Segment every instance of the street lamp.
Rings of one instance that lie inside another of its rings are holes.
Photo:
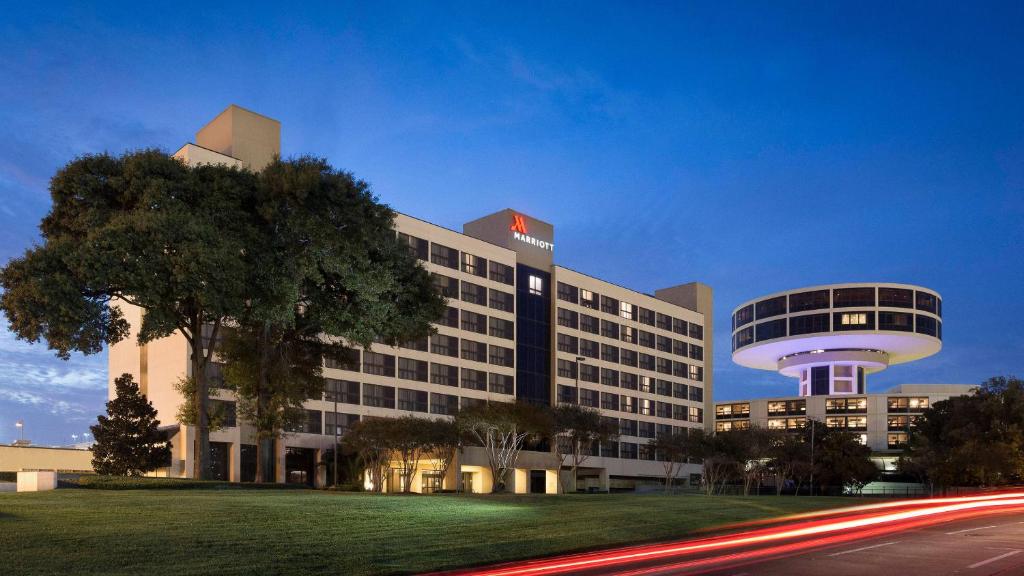
[[[580,365],[586,361],[586,358],[582,356],[576,356],[577,365],[575,373],[575,392],[576,404],[580,406],[580,392],[579,387]]]
[[[20,438],[23,443],[24,439],[24,420],[20,419],[16,421],[15,425],[18,429],[19,427],[20,434]]]

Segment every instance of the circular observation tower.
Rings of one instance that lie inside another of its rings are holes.
[[[732,359],[739,365],[778,372],[799,379],[799,396],[824,395],[864,394],[866,375],[893,365],[920,359],[937,353],[942,347],[941,296],[936,292],[919,286],[884,283],[849,283],[817,286],[780,292],[745,302],[733,310],[732,318]]]

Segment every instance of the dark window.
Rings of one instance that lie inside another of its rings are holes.
[[[426,382],[428,379],[428,363],[425,361],[403,358],[398,358],[398,377],[402,379]]]
[[[690,344],[689,356],[691,359],[703,361],[703,347],[695,344]]]
[[[510,395],[514,393],[513,386],[513,377],[510,375],[491,373],[489,375],[489,391],[492,393]]]
[[[755,307],[757,319],[762,319],[779,315],[786,313],[786,304],[787,300],[786,296],[780,296],[757,302]]]
[[[693,323],[689,323],[689,334],[690,338],[701,341],[703,340],[703,326]]]
[[[601,442],[599,456],[607,458],[618,458],[618,442],[610,441],[602,443]]]
[[[830,331],[829,317],[829,313],[820,313],[790,317],[789,320],[789,335],[797,335]]]
[[[637,390],[638,386],[638,376],[633,373],[622,372],[620,375],[620,384],[622,388],[632,390]]]
[[[354,414],[339,413],[331,412],[324,412],[325,425],[324,434],[331,435],[343,436],[355,423],[359,422],[359,416]],[[255,471],[252,473],[255,475]]]
[[[487,344],[482,342],[478,342],[463,338],[461,342],[461,352],[460,357],[465,360],[480,362],[487,362]]]
[[[916,332],[933,336],[937,336],[937,322],[935,318],[928,316],[918,314],[916,317]]]
[[[369,374],[393,377],[395,376],[395,356],[367,351],[363,353],[363,372]]]
[[[606,296],[601,296],[600,301],[601,311],[609,314],[618,315],[620,311],[619,308],[619,302],[617,299]]]
[[[812,395],[827,395],[829,392],[829,366],[815,366],[811,368],[811,391]]]
[[[602,385],[618,387],[619,385],[619,372],[616,370],[601,368],[600,371],[600,381]]]
[[[579,379],[586,382],[597,383],[600,381],[600,371],[598,367],[593,365],[580,363],[579,366]]]
[[[487,306],[487,288],[483,286],[462,280],[461,287],[461,299],[466,302],[483,306]]]
[[[914,301],[913,290],[909,289],[878,287],[878,305],[884,307],[914,308]]]
[[[434,393],[430,393],[430,413],[434,414],[451,415],[455,415],[458,411],[458,396],[445,394]]]
[[[514,367],[514,357],[515,351],[511,348],[507,348],[495,345],[491,345],[489,359],[491,364],[506,367]]]
[[[656,382],[656,394],[664,396],[671,397],[673,393],[673,383],[667,380],[657,379]]]
[[[683,383],[673,382],[673,397],[675,398],[684,400],[688,398],[689,392],[689,387]]]
[[[439,323],[441,325],[454,328],[459,328],[459,309],[447,305],[444,315]]]
[[[601,328],[601,335],[606,337],[618,340],[619,336],[619,326],[617,323],[605,320],[601,320],[600,324]]]
[[[573,379],[577,378],[577,363],[572,361],[557,359],[557,373],[559,377]]]
[[[833,330],[837,331],[858,330],[875,330],[875,311],[850,311],[848,312],[837,312],[833,314]]]
[[[639,367],[647,370],[652,371],[656,370],[656,358],[652,355],[641,353],[639,355]]]
[[[459,351],[459,338],[440,334],[431,335],[430,348],[431,353],[452,357],[458,357]]]
[[[593,334],[600,334],[600,324],[598,318],[584,314],[580,314],[580,330]]]
[[[687,322],[684,320],[676,318],[673,318],[672,329],[673,332],[680,335],[687,335],[688,329]]]
[[[596,390],[580,389],[579,391],[580,401],[580,405],[594,408],[598,407],[599,401],[599,394]]]
[[[664,336],[658,335],[656,337],[656,350],[663,352],[672,352],[672,339]]]
[[[340,380],[328,378],[324,378],[324,384],[325,392],[324,399],[329,402],[337,401],[343,403],[358,405],[360,402],[360,386],[359,382]]]
[[[418,412],[428,412],[428,393],[425,391],[398,388],[398,410]]]
[[[667,358],[658,357],[656,361],[656,369],[658,373],[672,375],[672,361]]]
[[[431,262],[435,264],[455,269],[457,269],[459,260],[458,251],[454,249],[435,243],[431,244]]]
[[[875,287],[863,287],[861,288],[849,288],[833,289],[833,307],[837,308],[842,307],[852,307],[875,306]]]
[[[509,312],[514,312],[514,295],[510,293],[506,293],[495,289],[489,289],[489,306],[494,309]]]
[[[578,302],[578,291],[577,287],[560,282],[557,282],[557,299],[577,304]]]
[[[878,330],[902,331],[913,332],[913,314],[909,313],[880,311],[878,314]]]
[[[703,402],[703,389],[697,386],[689,386],[689,400],[696,402]]]
[[[605,410],[619,410],[619,395],[612,393],[607,393],[601,392],[601,408]]]
[[[649,348],[655,348],[656,339],[654,333],[641,330],[638,332],[639,336],[638,340],[640,345]]]
[[[363,405],[373,407],[388,408],[395,409],[395,388],[390,386],[384,386],[367,383],[362,385],[363,391]]]
[[[218,416],[223,427],[234,427],[237,425],[236,406],[235,402],[222,400],[210,399],[210,413]]]
[[[672,319],[670,316],[660,313],[656,313],[656,327],[663,330],[670,331],[672,330]]]
[[[771,339],[785,337],[787,328],[785,319],[777,319],[756,324],[756,339],[758,342]]]
[[[578,403],[577,390],[574,386],[557,385],[557,400],[559,403],[574,404]]]
[[[486,315],[464,310],[461,313],[461,329],[481,334],[487,334],[487,317]]]
[[[687,357],[688,355],[688,345],[686,342],[678,340],[672,340],[672,353],[680,356]]]
[[[595,359],[600,358],[600,351],[599,344],[595,341],[580,338],[579,344],[580,342],[580,354],[583,356]]]
[[[620,350],[620,363],[624,365],[635,367],[638,365],[638,361],[637,352],[635,351],[624,348]]]
[[[645,421],[640,421],[638,424],[638,431],[637,435],[642,438],[655,438],[655,425],[653,422]]]
[[[480,277],[486,277],[488,268],[487,265],[488,261],[484,258],[463,252],[461,266],[462,271]]]
[[[509,285],[514,285],[514,268],[494,261],[489,262],[489,277],[491,280]]]
[[[573,311],[562,308],[557,308],[557,323],[558,325],[574,329],[578,329],[578,312]]]
[[[656,322],[655,316],[655,312],[646,308],[638,307],[638,322],[651,326],[655,326]]]
[[[298,422],[287,427],[285,431],[295,433],[322,434],[323,429],[322,422],[322,414],[320,410],[303,410],[303,418]],[[392,404],[391,408],[395,407]]]
[[[637,421],[624,418],[619,420],[619,425],[618,434],[624,436],[637,436]],[[634,448],[637,445],[633,444]]]
[[[358,372],[360,369],[360,354],[359,350],[347,348],[334,349],[330,354],[324,356],[324,366],[327,368],[345,370]]]
[[[734,329],[749,323],[753,321],[754,317],[754,306],[751,304],[739,309],[734,313],[733,318]]]
[[[796,312],[820,309],[829,308],[830,302],[830,292],[827,290],[817,290],[792,294],[789,295],[789,310],[791,313]]]
[[[463,388],[483,391],[487,390],[488,377],[487,372],[483,371],[466,368],[461,368],[461,387]]]
[[[672,361],[672,372],[673,376],[682,377],[684,378],[688,376],[688,365],[685,363]]]
[[[461,408],[463,409],[479,407],[487,405],[487,400],[478,398],[460,397]],[[438,485],[433,491],[439,490],[441,485]],[[439,484],[440,482],[440,476],[437,476]],[[428,475],[424,473],[424,477],[427,477]]]
[[[578,338],[573,336],[559,333],[557,336],[557,347],[558,351],[574,354],[578,354]]]
[[[429,337],[422,337],[411,341],[405,342],[400,344],[400,347],[405,349],[426,352],[429,348]]]
[[[403,233],[399,232],[398,237],[400,243],[408,246],[410,251],[417,259],[425,261],[428,260],[429,244],[426,240]]]
[[[432,273],[431,276],[432,281],[435,288],[441,295],[447,298],[458,299],[459,297],[459,282],[457,279],[448,277],[437,273]]]
[[[601,344],[601,359],[608,362],[619,363],[619,348],[613,345]]]
[[[494,317],[490,317],[489,320],[489,335],[493,337],[508,339],[514,339],[514,322]]]
[[[459,372],[457,367],[449,365],[435,363],[431,363],[430,368],[430,382],[436,384],[457,387]]]
[[[936,313],[938,308],[938,299],[935,295],[917,290],[916,295],[916,309],[932,313]]]
[[[750,326],[739,331],[736,335],[736,340],[734,348],[740,348],[754,342],[754,327]]]

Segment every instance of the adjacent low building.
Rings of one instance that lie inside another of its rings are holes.
[[[451,418],[463,407],[482,402],[578,403],[598,409],[619,428],[618,440],[599,447],[580,472],[579,488],[624,489],[659,481],[665,472],[646,444],[660,432],[704,427],[712,396],[712,295],[710,287],[696,282],[645,294],[554,264],[554,226],[509,208],[465,224],[460,232],[400,213],[396,220],[397,235],[419,259],[450,304],[433,337],[398,347],[378,345],[324,362],[325,395],[306,402],[306,421],[277,442],[276,481],[321,485],[325,479],[321,459],[350,425],[366,417],[394,417],[411,414],[439,418]],[[173,385],[189,372],[189,347],[183,336],[175,335],[139,347],[133,335],[112,347],[109,357],[110,380],[125,372],[133,374],[165,423],[173,445],[173,463],[163,474],[187,478],[193,470],[195,428],[173,421],[183,400]],[[196,134],[196,143],[183,146],[175,155],[189,163],[221,163],[259,169],[280,152],[278,122],[232,105]],[[211,433],[213,476],[234,481],[252,481],[256,473],[256,443],[253,428],[236,417],[233,394],[219,387],[212,394],[228,416],[225,428]],[[437,476],[427,462],[411,479],[414,492],[460,487],[470,491],[490,491],[492,481],[483,452],[468,447],[445,479]],[[555,492],[558,473],[551,453],[524,451],[511,481],[515,492]],[[141,311],[121,304],[131,324],[138,327]],[[700,474],[699,465],[681,469],[681,479]],[[386,488],[397,489],[400,475],[395,473]],[[213,364],[211,376],[218,379],[218,365]]]

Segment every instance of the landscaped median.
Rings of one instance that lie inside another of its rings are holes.
[[[406,573],[495,562],[612,545],[681,537],[698,529],[740,521],[855,503],[851,499],[787,497],[723,497],[642,495],[493,496],[485,495],[396,496],[302,490],[272,490],[210,485],[219,489],[142,489],[138,490],[66,489],[42,493],[0,494],[0,564],[23,574],[136,574],[143,573],[206,574],[375,574]]]

